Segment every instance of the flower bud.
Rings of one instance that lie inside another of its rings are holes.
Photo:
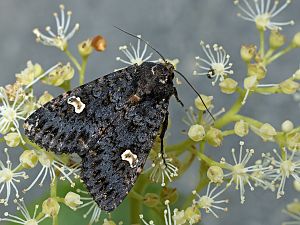
[[[264,66],[263,66],[259,64],[249,64],[248,67],[248,75],[251,76],[256,76],[258,80],[262,79],[266,76],[266,72],[267,72]]]
[[[104,219],[103,225],[116,225],[116,223],[114,221],[110,220]]]
[[[222,131],[213,127],[209,127],[211,128],[207,131],[206,139],[208,143],[209,144],[215,147],[219,147],[222,143],[223,139]]]
[[[20,143],[20,135],[16,132],[12,132],[14,133],[9,133],[6,135],[4,137],[5,140],[7,145],[10,147],[17,147]]]
[[[91,46],[92,44],[92,46],[95,50],[100,52],[105,51],[106,47],[107,47],[107,43],[105,38],[99,35],[95,36],[92,40]]]
[[[174,224],[178,225],[182,225],[186,223],[186,219],[184,210],[179,211],[178,209],[174,209],[174,216],[173,214],[172,218],[174,222]]]
[[[286,137],[286,142],[288,149],[293,150],[300,150],[300,133],[297,132],[297,133],[288,134]]]
[[[224,175],[222,168],[221,168],[218,166],[211,166],[207,171],[207,176],[211,182],[219,184],[223,183],[223,179]]]
[[[300,202],[297,201],[299,200],[295,200],[294,202],[288,204],[287,207],[286,207],[289,212],[294,214],[299,215],[300,213]]]
[[[300,86],[298,85],[300,84],[290,79],[288,79],[284,81],[279,84],[279,86],[282,92],[286,94],[293,94],[298,90]]]
[[[265,141],[273,140],[274,136],[278,135],[277,134],[277,133],[274,127],[271,125],[267,123],[266,123],[262,125],[259,130],[259,136]]]
[[[80,205],[84,203],[81,201],[80,200],[80,195],[77,194],[73,192],[68,192],[65,197],[64,200],[65,204],[69,207],[74,210],[76,210],[76,208]]]
[[[45,91],[41,97],[39,98],[38,103],[39,105],[43,105],[47,103],[53,99],[53,96],[46,91]]]
[[[285,44],[286,40],[285,36],[281,34],[278,30],[272,30],[270,36],[269,40],[270,46],[270,48],[275,50],[281,47]]]
[[[21,164],[24,168],[29,169],[33,168],[37,165],[38,159],[38,157],[35,151],[33,150],[26,150],[21,154],[19,159]]]
[[[32,114],[32,112],[33,112],[37,109],[37,105],[35,101],[33,100],[35,99],[31,99],[27,101],[26,101],[23,106],[23,113],[28,116]]]
[[[296,191],[300,192],[300,181],[294,180],[293,184],[294,188]]]
[[[78,51],[79,53],[82,57],[86,57],[90,55],[93,51],[92,40],[90,39],[88,39],[84,41],[80,43],[79,43],[77,47],[78,47]]]
[[[144,198],[143,201],[143,202],[146,206],[151,208],[154,207],[158,206],[160,203],[160,201],[159,196],[154,193],[147,193]]]
[[[197,125],[192,125],[189,130],[188,132],[188,136],[194,141],[197,142],[203,140],[205,136],[205,130],[203,126],[201,125],[195,124]]]
[[[38,64],[34,64],[30,61],[28,61],[27,64],[27,68],[26,68],[18,74],[16,74],[17,82],[21,83],[23,85],[27,85],[33,82],[33,80],[39,76],[43,73],[43,71],[42,67]]]
[[[287,133],[293,130],[294,128],[294,124],[289,120],[287,120],[283,122],[281,126],[282,131],[286,133]]]
[[[293,79],[298,80],[300,80],[300,69],[298,69],[293,75]]]
[[[220,88],[223,93],[227,94],[231,94],[235,92],[238,84],[236,81],[231,78],[227,78],[225,79],[219,83]]]
[[[254,45],[242,45],[240,52],[241,57],[244,61],[248,63],[252,60],[256,53],[256,46]]]
[[[238,121],[237,121],[234,126],[234,130],[235,134],[241,137],[243,137],[247,135],[249,131],[249,127],[248,123],[242,120]]]
[[[209,108],[213,105],[212,104],[213,96],[211,96],[201,95],[202,98],[204,102],[208,109]],[[195,104],[196,108],[202,111],[205,111],[206,109],[206,108],[203,103],[199,97],[198,96],[195,100]]]
[[[293,47],[298,48],[300,47],[300,32],[299,32],[295,34],[293,38],[292,43]]]
[[[64,82],[72,79],[74,75],[74,71],[73,67],[71,67],[70,63],[65,64],[67,65],[61,66],[50,72],[48,76],[43,79],[42,82],[49,85],[58,86],[62,85]]]
[[[42,207],[42,212],[47,216],[53,217],[58,215],[60,209],[60,205],[59,204],[55,198],[49,198],[43,202]]]
[[[186,218],[189,222],[189,224],[195,224],[201,221],[201,211],[195,206],[192,206],[188,207],[185,211],[185,216]]]
[[[173,203],[174,202],[176,202],[178,198],[178,193],[176,188],[171,188],[163,187],[163,188],[160,193],[160,197],[163,202],[167,200],[168,200]]]
[[[255,76],[249,76],[251,77],[246,77],[244,80],[244,88],[248,90],[252,90],[251,89],[256,87],[257,83],[257,77]]]

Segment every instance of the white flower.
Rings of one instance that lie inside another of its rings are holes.
[[[88,207],[88,211],[82,216],[85,218],[87,218],[91,213],[91,219],[90,217],[89,225],[91,225],[94,223],[100,222],[99,221],[101,214],[102,211],[97,204],[93,199],[92,197],[85,197],[81,196],[80,198],[83,202],[83,204],[77,207],[77,209],[84,208]],[[87,196],[89,196],[89,193],[85,191],[79,190],[78,188],[77,192],[83,194]]]
[[[207,76],[212,79],[214,79],[212,83],[213,87],[217,82],[218,80],[222,81],[226,78],[225,77],[231,74],[233,74],[233,70],[231,70],[233,64],[229,62],[230,58],[230,57],[226,52],[223,47],[216,44],[213,45],[213,50],[212,50],[210,45],[206,44],[202,41],[201,40],[200,44],[205,54],[206,58],[201,58],[200,56],[196,56],[195,59],[200,63],[196,62],[196,67],[200,69],[200,71],[195,70],[193,73],[195,75],[203,75]]]
[[[41,182],[40,180],[39,186],[42,186],[48,173],[52,182],[57,176],[56,171],[60,172],[62,176],[59,178],[62,180],[68,180],[70,183],[72,188],[73,186],[74,188],[75,184],[70,177],[73,173],[76,179],[79,176],[76,174],[77,168],[71,168],[65,165],[64,164],[61,160],[54,155],[54,153],[50,152],[42,151],[44,152],[39,152],[38,159],[40,163],[42,166],[42,168],[39,173],[29,187],[24,190],[24,192],[26,192],[32,188],[38,181],[42,176]]]
[[[234,147],[232,150],[232,154],[234,162],[234,164],[232,165],[224,161],[226,160],[222,158],[221,163],[225,163],[225,168],[231,171],[227,174],[224,175],[224,178],[228,177],[232,177],[228,184],[228,186],[232,184],[234,182],[236,185],[236,189],[240,191],[240,195],[241,203],[244,203],[245,199],[245,183],[249,186],[251,191],[255,190],[254,189],[254,188],[250,181],[254,180],[256,184],[259,183],[265,183],[265,181],[261,179],[261,177],[256,175],[257,172],[263,173],[269,169],[271,168],[269,167],[263,167],[262,165],[258,165],[256,164],[251,166],[247,166],[248,163],[250,159],[254,153],[254,149],[246,149],[246,153],[243,157],[243,150],[244,142],[240,141],[240,147],[239,151],[238,158],[236,156]]]
[[[215,187],[211,189],[211,181],[208,185],[206,194],[202,196],[200,195],[195,191],[192,193],[198,197],[198,200],[194,200],[194,204],[198,207],[205,210],[207,214],[208,213],[212,213],[217,219],[218,217],[219,216],[215,213],[214,209],[218,209],[226,212],[228,209],[225,207],[219,206],[219,204],[227,203],[230,201],[226,199],[224,200],[216,200],[216,198],[220,196],[227,188],[227,187],[224,188],[218,192],[214,192],[218,189],[219,185],[215,185]]]
[[[142,52],[141,51],[141,41],[142,40],[138,39],[136,49],[130,42],[130,47],[132,51],[132,52],[129,50],[127,45],[121,46],[120,45],[119,50],[123,52],[127,58],[125,60],[119,57],[116,58],[117,61],[120,61],[124,63],[129,65],[133,65],[135,64],[140,65],[144,62],[150,59],[153,53],[152,52],[150,53],[146,56],[145,55],[147,51],[147,46],[148,46],[145,42]],[[141,38],[141,35],[137,35],[137,37]],[[158,60],[154,61],[152,62],[158,62],[156,61]]]
[[[272,19],[284,10],[291,2],[291,0],[285,0],[285,3],[279,7],[278,8],[280,1],[278,0],[242,0],[243,4],[240,3],[241,0],[235,0],[234,3],[236,5],[242,10],[242,14],[239,13],[238,16],[245,20],[250,21],[256,23],[257,28],[261,30],[266,30],[267,28],[271,30],[281,30],[282,26],[289,25],[293,25],[294,21],[293,20],[285,22],[276,22],[272,21]]]
[[[33,33],[37,36],[36,40],[47,46],[53,46],[58,48],[64,51],[67,49],[67,45],[68,40],[70,40],[79,29],[79,25],[78,22],[68,34],[72,12],[70,11],[67,12],[67,20],[65,17],[65,10],[64,5],[60,5],[61,17],[60,19],[57,13],[53,14],[55,18],[56,22],[56,26],[57,32],[56,34],[52,31],[50,26],[45,27],[47,32],[48,32],[49,36],[47,36],[41,33],[37,28],[33,30]]]
[[[152,164],[152,171],[150,175],[150,179],[154,182],[158,182],[161,181],[161,186],[165,186],[166,185],[165,180],[166,182],[166,178],[171,182],[172,182],[172,178],[178,176],[177,171],[178,173],[178,168],[172,164],[173,159],[172,158],[168,158],[166,154],[164,157],[164,160],[163,158],[160,152],[154,162]]]
[[[35,207],[35,209],[32,217],[30,214],[25,204],[23,199],[20,199],[19,202],[16,200],[13,201],[19,206],[17,206],[17,210],[21,212],[22,216],[23,217],[17,217],[19,216],[12,215],[7,212],[4,213],[5,218],[0,218],[0,222],[3,221],[11,222],[13,223],[25,225],[37,225],[41,222],[46,218],[48,217],[44,216],[40,217],[42,218],[37,219],[37,211],[39,207],[37,204]]]
[[[7,204],[11,194],[12,189],[14,189],[16,194],[15,196],[19,199],[19,192],[15,183],[20,183],[20,178],[26,179],[29,177],[22,171],[23,172],[18,172],[21,166],[21,164],[19,164],[16,168],[12,169],[12,163],[11,163],[7,149],[3,149],[6,156],[6,166],[0,159],[0,195],[6,186],[6,198],[4,199],[0,199],[0,203],[4,203],[6,206]]]
[[[294,151],[289,155],[286,150],[284,147],[283,152],[283,156],[279,155],[276,149],[272,150],[276,156],[276,158],[274,157],[270,157],[270,156],[266,154],[263,156],[267,159],[271,160],[271,164],[275,167],[274,168],[270,168],[267,172],[268,172],[269,176],[272,180],[272,183],[275,184],[278,182],[280,182],[278,186],[277,194],[277,198],[279,198],[284,195],[284,190],[287,178],[292,177],[297,181],[300,181],[300,176],[299,178],[300,170],[300,160],[297,160],[295,156],[296,151]]]

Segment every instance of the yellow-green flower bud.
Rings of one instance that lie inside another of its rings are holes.
[[[241,57],[245,62],[249,63],[253,58],[256,54],[256,46],[251,44],[252,45],[242,45],[240,52]]]
[[[35,101],[33,100],[35,99],[30,99],[30,100],[25,102],[23,108],[23,113],[28,116],[28,115],[33,114],[31,113],[37,109],[37,105]]]
[[[273,140],[274,136],[278,135],[277,134],[276,130],[275,129],[271,124],[267,123],[266,123],[262,125],[259,130],[259,136],[265,141]]]
[[[114,221],[110,220],[104,219],[103,225],[116,225],[116,223]]]
[[[163,200],[163,202],[167,200],[168,200],[172,203],[177,201],[178,197],[178,193],[176,188],[171,188],[163,187],[163,188],[160,193],[160,198],[162,202]]]
[[[300,214],[300,202],[297,201],[299,200],[295,200],[295,201],[287,205],[287,207],[286,207],[288,211],[292,213],[297,215]]]
[[[31,60],[30,62],[29,60],[27,63],[27,68],[26,68],[18,74],[16,74],[17,82],[21,83],[23,85],[27,85],[33,82],[35,78],[36,78],[42,74],[43,72],[43,71],[42,67],[38,64],[32,64]]]
[[[300,84],[290,79],[288,79],[284,81],[279,84],[280,89],[283,93],[288,94],[293,94],[298,90],[300,86],[298,85]]]
[[[243,137],[247,135],[249,131],[249,124],[243,120],[239,120],[241,121],[237,121],[234,126],[234,130],[235,134],[241,137]]]
[[[197,142],[203,140],[205,136],[205,130],[203,126],[201,125],[195,124],[197,125],[192,125],[189,130],[188,132],[188,136],[194,141]]]
[[[195,206],[192,206],[188,207],[185,211],[185,216],[189,223],[190,224],[195,224],[201,221],[201,211]]]
[[[262,79],[266,76],[266,72],[267,72],[264,66],[263,66],[259,64],[249,64],[248,67],[248,75],[251,76],[256,76],[258,80]]]
[[[287,120],[283,122],[281,126],[282,131],[286,133],[287,133],[293,130],[294,128],[294,124],[289,120]]]
[[[106,47],[107,47],[107,43],[105,38],[99,35],[98,35],[94,37],[92,41],[92,46],[95,50],[100,52],[105,51]]]
[[[60,208],[60,206],[58,202],[55,198],[49,198],[43,202],[42,207],[42,212],[47,216],[53,217],[58,215]]]
[[[244,80],[244,88],[248,90],[250,90],[256,87],[257,83],[257,77],[255,76],[249,76],[251,77],[246,77]]]
[[[154,193],[147,193],[144,197],[143,202],[146,206],[151,208],[154,207],[158,206],[160,204],[160,200],[158,195]]]
[[[215,147],[219,147],[222,143],[223,139],[222,131],[213,127],[209,127],[211,128],[207,131],[206,138],[206,139],[208,143],[209,144]]]
[[[33,168],[37,165],[38,161],[38,157],[35,151],[33,150],[26,150],[21,154],[19,159],[21,164],[24,168],[29,169]]]
[[[45,91],[41,97],[39,98],[38,103],[39,105],[43,105],[47,103],[53,99],[53,96],[46,91]]]
[[[77,47],[78,47],[78,51],[79,53],[82,57],[86,57],[90,55],[93,51],[92,40],[90,39],[88,39],[84,41],[80,43],[79,43]]]
[[[294,133],[288,134],[286,138],[286,142],[288,149],[293,150],[300,150],[300,133],[296,132],[298,133]]]
[[[227,78],[225,79],[219,83],[220,88],[223,93],[227,94],[231,94],[235,92],[237,88],[238,83],[234,80],[231,78]]]
[[[12,132],[14,133],[9,133],[6,135],[4,137],[5,140],[7,145],[10,147],[17,147],[20,143],[20,135],[16,132]]]
[[[293,75],[293,79],[298,80],[300,80],[300,69],[298,69]]]
[[[81,201],[80,200],[80,195],[77,194],[73,192],[68,192],[65,197],[64,199],[64,203],[69,207],[74,210],[76,210],[76,208],[80,205],[84,203]]]
[[[211,96],[201,95],[202,98],[204,102],[208,109],[209,108],[213,105],[212,104],[213,96]],[[196,108],[202,111],[205,111],[206,109],[203,103],[199,97],[198,96],[195,100],[195,104]]]
[[[178,209],[174,209],[174,216],[173,214],[172,218],[174,222],[174,224],[178,225],[182,225],[186,223],[186,219],[184,210],[179,211]]]
[[[294,180],[293,184],[294,188],[296,191],[300,192],[300,181]]]
[[[298,48],[300,47],[300,32],[299,32],[294,35],[292,43],[293,47]]]
[[[73,66],[72,68],[69,62],[67,65],[61,66],[50,72],[48,76],[43,79],[42,82],[48,84],[48,85],[59,86],[63,84],[64,82],[72,79],[74,75],[74,71]]]
[[[276,49],[280,48],[281,47],[285,44],[286,40],[285,36],[278,31],[279,30],[272,30],[270,36],[269,40],[270,46],[270,48],[275,50]]]
[[[211,166],[207,171],[207,176],[211,182],[219,184],[223,183],[223,179],[224,175],[222,168],[221,168],[218,166]]]

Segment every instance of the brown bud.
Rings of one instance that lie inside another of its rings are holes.
[[[91,44],[93,48],[97,51],[101,52],[105,50],[107,46],[107,43],[105,38],[99,35],[95,36],[92,40],[92,43]]]

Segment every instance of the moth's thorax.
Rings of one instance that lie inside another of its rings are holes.
[[[165,64],[161,64],[148,62],[146,62],[141,65],[139,69],[140,69],[145,72],[139,74],[143,74],[139,77],[137,93],[141,98],[145,95],[150,95],[153,97],[157,98],[158,100],[163,99],[168,99],[173,94],[174,90],[173,80],[174,76],[173,70],[174,68],[169,66]]]

